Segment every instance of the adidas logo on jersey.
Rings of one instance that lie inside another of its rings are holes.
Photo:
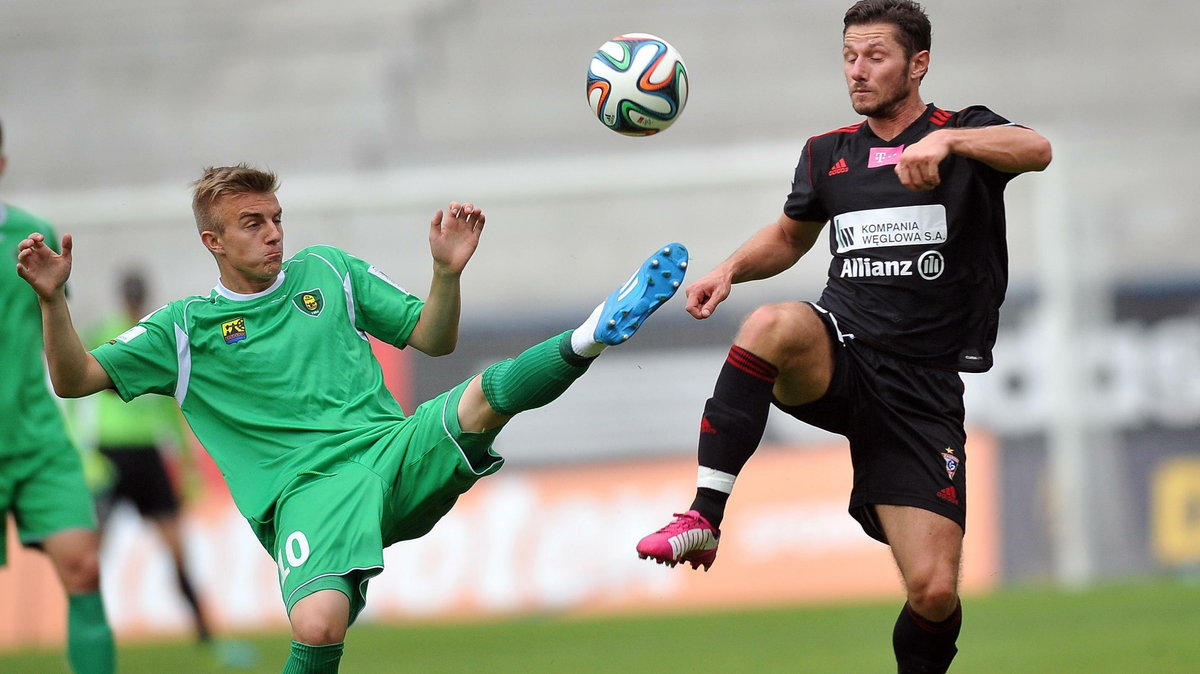
[[[844,158],[840,158],[829,171],[827,175],[832,176],[848,172],[848,166]]]

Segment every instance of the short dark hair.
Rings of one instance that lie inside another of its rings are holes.
[[[141,271],[132,269],[127,271],[121,276],[120,283],[121,295],[125,302],[139,307],[145,302],[147,295],[147,283],[144,275]]]
[[[932,28],[924,9],[920,4],[911,0],[859,0],[845,13],[843,35],[850,26],[874,23],[886,23],[896,26],[898,41],[905,50],[906,58],[911,59],[916,53],[930,49]]]

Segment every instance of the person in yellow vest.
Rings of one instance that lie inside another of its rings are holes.
[[[88,470],[102,533],[115,507],[122,502],[128,502],[157,532],[167,547],[173,560],[178,588],[190,609],[198,642],[209,643],[212,637],[211,628],[188,573],[180,514],[180,500],[162,452],[167,446],[174,448],[183,465],[179,476],[194,477],[190,441],[176,402],[169,396],[149,395],[125,403],[114,390],[104,390],[94,396],[94,423],[82,423],[98,452],[102,470]],[[96,347],[128,329],[146,314],[147,283],[141,272],[129,271],[120,279],[121,311],[103,318],[89,333],[90,346]]]

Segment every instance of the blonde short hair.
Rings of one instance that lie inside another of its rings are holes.
[[[272,194],[279,188],[278,179],[274,173],[251,168],[244,163],[231,167],[209,167],[205,169],[202,176],[193,183],[193,194],[192,207],[197,227],[199,232],[210,231],[222,233],[224,226],[213,212],[213,205],[224,196],[235,194]]]

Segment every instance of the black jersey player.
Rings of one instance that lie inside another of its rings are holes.
[[[733,284],[771,277],[791,267],[811,248],[828,222],[831,259],[828,284],[818,301],[771,304],[752,311],[739,330],[702,415],[697,493],[689,510],[637,544],[640,556],[671,565],[682,562],[707,569],[715,559],[725,507],[736,477],[761,440],[770,406],[849,439],[854,475],[849,510],[868,535],[889,545],[905,583],[908,598],[892,632],[895,653],[901,672],[943,672],[954,658],[961,617],[958,587],[966,504],[966,464],[961,373],[988,370],[1007,278],[1003,190],[1015,174],[1045,169],[1052,152],[1047,139],[978,105],[951,112],[924,102],[918,88],[930,64],[930,23],[922,7],[909,0],[861,0],[850,8],[844,18],[843,66],[852,106],[866,120],[810,138],[801,154],[790,195],[778,220],[759,231],[721,264],[687,289],[687,312],[706,319],[729,294]]]

